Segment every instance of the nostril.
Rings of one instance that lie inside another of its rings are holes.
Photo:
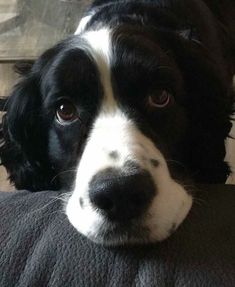
[[[109,211],[113,209],[114,205],[114,204],[111,198],[110,199],[107,195],[100,193],[99,195],[97,192],[96,196],[92,197],[91,198],[91,202],[100,209],[104,210],[105,211]]]
[[[135,194],[137,195],[133,196],[132,200],[132,204],[133,206],[139,208],[137,207],[141,206],[143,202],[143,198],[140,197],[139,194]]]

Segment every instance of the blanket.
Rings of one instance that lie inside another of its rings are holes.
[[[60,199],[62,192],[48,191],[32,193],[28,191],[19,191],[10,193],[4,192],[0,193],[0,287],[42,287],[46,286],[61,287],[96,287],[109,286],[122,287],[136,286],[140,287],[171,286],[181,287],[186,286],[194,287],[199,286],[225,287],[235,286],[235,186],[211,185],[198,187],[198,192],[195,197],[194,205],[188,217],[178,230],[168,239],[160,243],[143,246],[135,246],[105,247],[92,242],[77,232],[69,222],[63,210],[63,203]]]

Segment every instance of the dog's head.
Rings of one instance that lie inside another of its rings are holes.
[[[223,80],[217,73],[217,64],[200,44],[187,38],[178,31],[167,31],[124,24],[114,28],[103,27],[97,30],[88,30],[64,41],[42,55],[15,88],[8,102],[8,111],[4,121],[5,142],[1,149],[2,160],[10,174],[10,178],[18,188],[27,188],[31,190],[62,188],[71,190],[65,207],[68,218],[77,230],[96,242],[111,244],[150,242],[164,239],[179,226],[191,208],[192,198],[190,191],[184,180],[186,170],[192,178],[211,181],[212,173],[218,181],[223,181],[228,167],[223,163],[224,151],[224,141],[229,129],[229,113],[226,100],[219,96],[227,92]]]

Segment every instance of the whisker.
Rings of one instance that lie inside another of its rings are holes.
[[[60,213],[64,214],[62,213],[64,213],[63,210],[56,210],[49,213],[43,214],[40,214],[42,215],[38,217],[38,219],[42,219],[53,214]]]
[[[187,167],[181,162],[176,160],[168,159],[166,161],[168,164],[168,162],[171,163],[175,163],[185,168]]]
[[[63,194],[60,196],[51,197],[52,200],[43,206],[31,212],[29,213],[31,214],[35,214],[33,213],[41,211],[50,205],[54,203],[59,200],[63,201],[61,202],[66,202],[69,196],[68,194]]]
[[[167,70],[173,70],[172,67],[166,66],[158,66],[157,69],[160,70],[166,69]]]
[[[71,170],[66,170],[58,173],[58,174],[53,177],[50,183],[53,183],[57,177],[63,174],[73,172],[75,173],[76,171],[76,169],[69,169]]]
[[[197,205],[201,206],[205,206],[207,202],[204,200],[198,197],[193,196],[193,202]]]

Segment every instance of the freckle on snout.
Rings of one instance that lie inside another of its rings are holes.
[[[82,209],[84,205],[84,202],[82,198],[81,199],[80,197],[79,202]]]
[[[113,151],[109,153],[110,158],[115,159],[113,160],[117,160],[119,157],[119,155],[117,151]]]
[[[160,163],[158,160],[154,159],[150,159],[150,162],[153,167],[157,167],[161,164]]]

